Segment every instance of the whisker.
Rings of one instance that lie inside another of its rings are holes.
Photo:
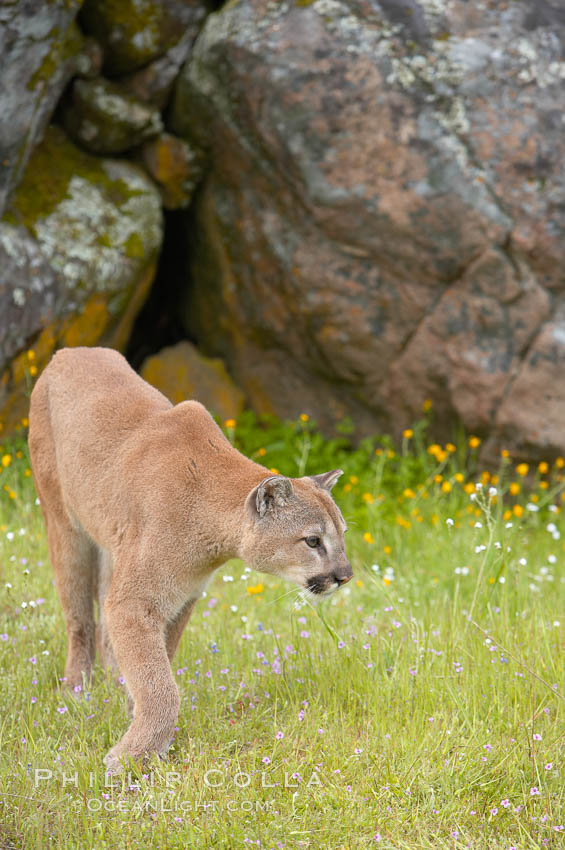
[[[278,601],[285,598],[291,594],[295,594],[296,595],[300,593],[301,589],[300,587],[291,587],[290,590],[283,594],[273,600],[271,600],[266,604],[273,604]]]

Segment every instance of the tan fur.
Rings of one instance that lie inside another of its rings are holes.
[[[234,449],[204,407],[193,400],[173,406],[163,395],[140,378],[117,352],[101,348],[59,350],[37,382],[31,397],[29,444],[33,471],[46,523],[50,555],[69,635],[65,683],[72,689],[92,673],[96,641],[104,664],[123,674],[134,708],[133,722],[121,741],[109,751],[104,761],[111,771],[119,771],[122,755],[166,754],[179,711],[179,693],[169,665],[194,605],[215,570],[231,557],[240,557],[253,568],[287,578],[324,596],[352,576],[342,539],[346,524],[329,491],[341,471],[297,479],[275,476]],[[311,549],[304,538],[319,537],[321,545]],[[98,627],[94,619],[94,601],[98,597]]]

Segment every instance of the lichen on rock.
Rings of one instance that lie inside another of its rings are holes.
[[[162,237],[162,218],[159,195],[152,183],[138,167],[125,161],[92,157],[76,148],[58,128],[49,129],[43,142],[32,158],[25,175],[15,195],[10,213],[11,218],[26,225],[38,241],[41,251],[55,269],[62,273],[65,284],[74,294],[78,291],[111,293],[131,284],[142,268],[156,257]],[[47,167],[55,160],[59,164],[56,169]]]
[[[62,92],[74,70],[76,59],[82,46],[82,37],[74,22],[81,0],[26,0],[25,4],[18,2],[3,4],[0,14],[0,50],[1,64],[0,87],[0,216],[4,208],[10,193],[21,178],[32,150],[39,140]]]
[[[86,0],[80,14],[80,21],[86,32],[96,37],[104,47],[106,72],[111,75],[125,74],[137,70],[163,54],[179,40],[184,32],[190,30],[194,38],[206,12],[206,5],[198,0]]]
[[[0,298],[11,300],[11,310],[4,313],[4,321],[9,320],[9,350],[5,350],[0,405],[8,425],[14,425],[25,412],[29,388],[29,375],[21,368],[26,361],[19,352],[30,346],[39,352],[33,366],[40,370],[56,348],[63,345],[104,344],[122,347],[126,344],[131,326],[148,292],[154,273],[162,238],[162,212],[158,190],[140,168],[130,162],[93,157],[76,148],[59,128],[51,127],[31,157],[23,179],[14,196],[0,233],[0,252],[3,246],[8,259],[4,265],[8,272],[12,266],[22,271],[1,279]],[[41,288],[29,302],[21,276],[32,273],[29,286]],[[20,335],[14,335],[12,318],[18,312]]]
[[[84,149],[92,153],[109,155],[122,153],[159,134],[164,127],[158,110],[121,91],[119,87],[107,80],[98,78],[90,80],[75,79],[62,111],[63,124],[71,138]]]
[[[221,419],[235,418],[240,414],[243,407],[244,396],[227,373],[224,363],[219,358],[208,358],[199,353],[195,346],[187,341],[183,341],[173,346],[167,347],[144,361],[140,370],[142,377],[158,389],[175,404],[188,399],[198,400]]]

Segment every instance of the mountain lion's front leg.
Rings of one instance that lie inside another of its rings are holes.
[[[107,769],[114,774],[121,771],[119,758],[128,755],[135,759],[152,754],[165,755],[172,740],[178,715],[180,700],[177,686],[173,678],[165,642],[165,622],[150,600],[141,598],[130,599],[117,587],[112,586],[105,604],[106,622],[118,666],[125,680],[134,703],[134,719],[125,735],[108,753],[104,759]]]

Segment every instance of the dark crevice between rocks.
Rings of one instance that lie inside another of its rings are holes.
[[[138,370],[147,357],[157,353],[164,347],[173,345],[185,338],[193,342],[183,327],[180,316],[180,304],[183,293],[189,284],[190,273],[189,266],[189,248],[187,236],[188,224],[187,212],[183,210],[171,211],[164,210],[165,222],[164,237],[156,274],[150,293],[134,324],[125,354],[132,367]]]

